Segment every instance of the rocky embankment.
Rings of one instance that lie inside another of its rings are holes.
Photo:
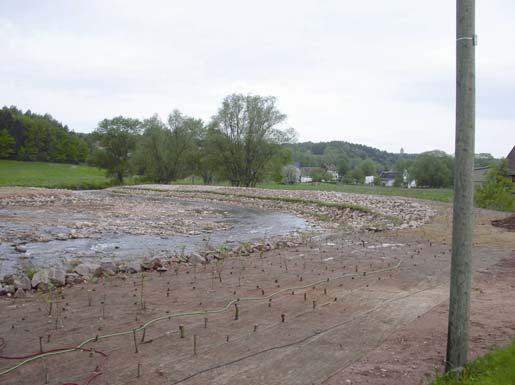
[[[415,228],[429,222],[437,211],[428,203],[409,198],[378,196],[338,192],[293,190],[282,190],[217,186],[142,185],[114,189],[118,191],[145,191],[149,194],[157,192],[166,193],[173,197],[203,200],[214,200],[242,204],[267,209],[288,211],[318,222],[323,221],[325,225],[331,224],[335,227],[344,224],[356,229],[365,229],[377,231],[410,228]]]
[[[179,265],[194,265],[207,264],[214,261],[223,264],[224,258],[239,256],[247,256],[254,253],[260,254],[274,249],[298,246],[307,240],[293,239],[272,241],[261,243],[248,243],[239,245],[230,249],[225,246],[214,249],[210,249],[200,253],[182,254],[169,257],[138,260],[120,262],[116,261],[106,261],[98,263],[87,261],[70,260],[68,266],[60,268],[55,267],[38,269],[34,267],[12,274],[5,275],[0,281],[0,296],[5,296],[17,298],[24,298],[39,290],[43,292],[56,288],[87,282],[96,282],[100,279],[119,274],[125,275],[148,271],[166,272],[170,269],[177,269]]]

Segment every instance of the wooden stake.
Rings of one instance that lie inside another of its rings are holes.
[[[193,355],[196,356],[197,354],[197,335],[194,335],[193,338]]]
[[[136,329],[133,329],[133,337],[135,349],[135,353],[138,353],[138,346],[136,336]]]
[[[184,330],[184,326],[182,325],[179,326],[180,338],[184,338],[185,337]]]

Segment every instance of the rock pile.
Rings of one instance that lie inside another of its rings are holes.
[[[186,264],[190,265],[207,264],[214,261],[219,261],[229,257],[240,256],[247,256],[253,253],[261,253],[279,248],[295,247],[301,244],[300,239],[270,241],[259,243],[246,243],[232,247],[221,246],[215,249],[211,249],[198,253],[176,255],[160,258],[146,258],[140,261],[126,261],[122,262],[108,261],[97,263],[87,261],[81,262],[66,270],[59,268],[43,268],[33,272],[31,280],[26,273],[21,272],[5,275],[0,281],[0,295],[5,295],[17,298],[23,298],[32,291],[45,291],[57,287],[70,286],[88,281],[93,281],[118,274],[134,274],[144,271],[151,271],[164,272],[178,264]]]

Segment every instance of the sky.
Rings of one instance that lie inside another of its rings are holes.
[[[279,110],[289,116],[284,126],[296,128],[300,141],[341,140],[368,145],[392,152],[416,153],[437,149],[454,153],[455,63],[455,2],[447,0],[418,1],[408,0],[265,0],[169,1],[93,0],[60,1],[0,0],[0,105],[13,105],[39,113],[48,113],[77,132],[92,132],[100,120],[121,115],[143,119],[157,112],[163,119],[174,109],[207,122],[217,111],[226,95],[236,93],[276,96]],[[515,142],[515,1],[510,0],[477,1],[477,96],[476,153],[486,152],[498,157],[507,155]]]

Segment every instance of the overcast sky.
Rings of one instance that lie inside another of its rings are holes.
[[[454,152],[455,1],[372,0],[368,1],[344,0],[301,0],[133,1],[125,0],[49,1],[0,0],[0,105],[14,105],[40,113],[49,113],[75,131],[90,132],[100,119],[121,115],[143,118],[155,113],[163,117],[176,108],[186,114],[208,120],[215,114],[223,97],[231,93],[248,93],[277,96],[279,109],[288,115],[287,125],[297,130],[300,141],[346,140],[396,152],[402,147],[409,153],[440,149],[450,153]],[[477,2],[477,32],[480,38],[477,53],[477,119],[476,152],[486,152],[505,157],[515,142],[515,0],[485,0]]]

